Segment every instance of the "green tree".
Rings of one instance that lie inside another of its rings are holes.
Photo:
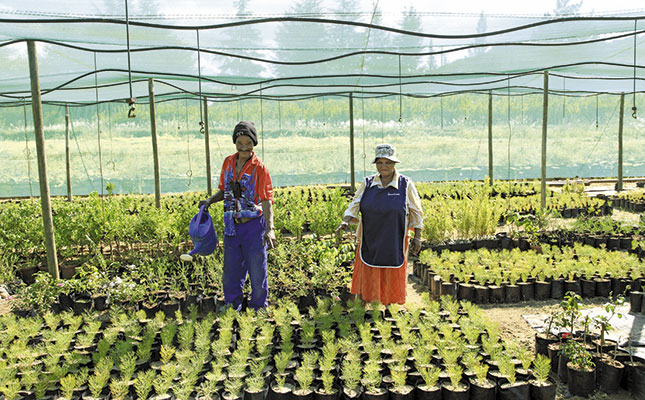
[[[222,50],[226,52],[247,56],[262,58],[257,49],[263,45],[262,36],[257,27],[253,25],[242,25],[244,26],[230,28],[226,29],[225,39],[222,42]],[[221,75],[230,76],[258,77],[265,69],[264,65],[245,59],[230,57],[226,57],[219,67]],[[253,19],[253,13],[248,10],[249,0],[234,0],[233,5],[236,10],[236,19],[240,20]],[[244,45],[244,48],[240,48],[240,39]]]

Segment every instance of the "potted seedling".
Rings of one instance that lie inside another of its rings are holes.
[[[344,360],[342,366],[342,374],[341,378],[343,382],[343,393],[347,400],[354,400],[359,398],[362,392],[360,384],[362,372],[362,365],[359,357],[349,357]]]
[[[618,318],[622,318],[623,314],[616,309],[624,303],[624,296],[618,296],[614,301],[610,300],[604,307],[605,313],[598,315],[592,319],[592,322],[596,328],[600,330],[600,338],[593,343],[596,344],[598,353],[603,353],[609,351],[616,346],[616,342],[606,340],[606,333],[613,329],[610,321],[615,316]]]
[[[461,382],[462,378],[463,368],[458,365],[450,365],[447,367],[447,371],[449,378],[449,382],[442,384],[442,398],[449,398],[455,400],[466,400],[470,398],[469,391],[469,385]]]
[[[156,374],[155,370],[150,369],[148,370],[139,372],[136,377],[134,381],[134,388],[138,399],[147,399],[152,390]]]
[[[388,391],[381,387],[382,380],[381,373],[381,367],[377,362],[369,361],[365,364],[364,369],[362,383],[365,388],[363,395],[363,399],[368,400],[381,400],[386,399],[388,395]]]
[[[234,379],[229,376],[224,383],[224,391],[222,395],[222,399],[227,400],[241,400],[244,395],[243,387],[244,383],[243,379],[235,377]]]
[[[417,384],[416,389],[415,398],[419,400],[439,400],[441,397],[441,388],[438,384],[439,376],[442,370],[432,365],[427,364],[425,365],[417,365],[417,371],[421,374],[422,381]]]
[[[261,361],[255,360],[250,360],[250,373],[245,380],[244,398],[247,400],[263,400],[266,396],[268,388],[264,374],[264,370],[268,363],[269,359],[267,358]]]
[[[287,374],[286,369],[291,360],[292,352],[283,350],[274,356],[274,361],[276,369],[276,373],[274,374],[275,382],[271,384],[270,388],[276,399],[288,399],[294,388],[292,384],[286,383]]]
[[[551,400],[555,399],[556,385],[552,382],[549,381],[549,375],[551,370],[550,359],[546,356],[538,353],[533,361],[533,373],[534,379],[530,381],[530,386],[531,398],[535,400]]]
[[[295,378],[298,384],[298,388],[294,389],[292,393],[292,397],[301,400],[311,399],[313,396],[313,391],[311,387],[314,379],[314,370],[318,357],[318,353],[314,351],[309,351],[303,354],[303,360],[300,366],[295,370]]]
[[[471,368],[474,370],[475,376],[469,379],[471,398],[476,399],[494,400],[495,398],[496,383],[488,378],[489,365],[485,363],[478,363]]]
[[[567,382],[569,391],[572,395],[585,397],[591,394],[595,391],[595,365],[589,352],[580,344],[572,340],[567,342],[571,349],[570,356],[570,360],[567,365],[568,369],[568,373]]]
[[[508,382],[500,385],[499,390],[500,399],[505,400],[524,400],[529,399],[530,387],[527,382],[517,381],[515,366],[509,358],[504,358],[502,362],[499,365],[500,372],[506,379]]]

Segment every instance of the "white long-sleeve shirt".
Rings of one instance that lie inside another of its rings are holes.
[[[420,197],[412,181],[408,180],[406,199],[406,220],[408,229],[423,229],[423,212]],[[359,219],[360,202],[365,189],[365,180],[362,180],[353,198],[343,216],[349,216],[353,218],[352,222],[357,223]],[[387,185],[392,187],[398,190],[399,174],[395,169],[391,182]],[[377,186],[384,189],[379,175],[375,173],[371,186]],[[360,226],[358,234],[360,235]]]

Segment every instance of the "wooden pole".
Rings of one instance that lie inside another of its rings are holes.
[[[355,192],[355,171],[354,148],[354,130],[353,107],[353,93],[350,93],[349,102],[349,107],[350,129],[350,166],[351,182],[351,186],[350,190],[353,195]]]
[[[625,94],[621,92],[620,103],[619,121],[618,138],[618,180],[616,190],[621,192],[623,189],[623,134],[624,102],[624,98]]]
[[[492,117],[493,119],[492,100],[492,93],[493,92],[489,91],[488,112],[488,153],[489,175],[490,185],[492,185],[494,177],[493,176],[493,145],[492,134],[493,130],[492,128],[493,124]]]
[[[148,81],[149,91],[150,121],[151,127],[151,133],[153,153],[154,170],[155,188],[155,204],[157,208],[161,208],[160,201],[161,194],[160,179],[160,173],[158,149],[156,122],[156,113],[154,91],[154,80],[150,77]]]
[[[548,90],[549,78],[548,71],[544,71],[543,96],[543,112],[542,133],[541,156],[541,207],[543,210],[546,206],[546,162],[547,140],[548,109]]]
[[[212,179],[211,170],[210,147],[209,129],[208,118],[208,107],[207,98],[204,98],[203,102],[204,120],[204,133],[205,141],[206,163],[207,188],[208,197],[212,196]]]
[[[41,94],[40,92],[37,59],[36,46],[34,41],[30,40],[27,43],[31,85],[32,110],[33,114],[38,165],[40,192],[42,213],[48,268],[49,272],[54,279],[59,279],[60,275],[58,267],[54,233],[53,221],[48,180],[42,108]]]
[[[71,172],[70,149],[69,139],[70,133],[70,122],[69,107],[67,104],[65,107],[65,144],[66,166],[66,171],[67,193],[68,202],[72,202],[72,193]]]

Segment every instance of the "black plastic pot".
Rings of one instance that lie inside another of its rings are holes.
[[[270,385],[268,397],[272,400],[291,400],[292,393],[293,389],[292,385],[287,383],[284,388],[279,388],[275,382]]]
[[[474,294],[475,292],[474,287],[472,284],[460,283],[458,285],[457,298],[460,300],[464,300],[468,301],[473,302],[474,298]]]
[[[469,380],[470,384],[470,398],[480,400],[496,400],[496,384],[492,381],[488,380],[484,383],[480,383],[475,379],[472,378]]]
[[[499,400],[530,400],[530,385],[526,382],[519,382],[519,381],[512,384],[508,383],[500,385],[499,390]]]
[[[563,277],[558,279],[553,279],[551,282],[551,298],[556,299],[562,299],[564,296],[564,281]]]
[[[559,341],[557,337],[553,335],[548,335],[535,333],[535,348],[536,354],[548,355],[548,348],[549,344],[558,342]]]
[[[415,387],[407,385],[403,387],[401,391],[397,391],[392,389],[389,389],[389,394],[390,400],[414,400],[415,393],[414,388]],[[364,394],[362,398],[365,398]]]
[[[595,370],[580,370],[575,368],[571,368],[571,364],[568,365],[568,380],[567,385],[570,393],[575,396],[587,397],[595,391]]]
[[[100,311],[106,310],[109,306],[109,300],[107,295],[98,295],[93,297],[93,305],[95,310]]]
[[[579,295],[581,294],[581,287],[580,282],[577,278],[573,280],[565,280],[564,283],[564,287],[565,293],[569,292],[573,292]]]
[[[601,358],[596,361],[596,382],[600,390],[606,393],[615,393],[620,386],[623,373],[625,368],[623,364],[618,361],[615,361],[609,358]]]
[[[264,388],[264,389],[258,392],[250,392],[247,390],[244,391],[244,400],[265,400],[267,397],[268,392],[268,388]]]
[[[580,279],[581,292],[581,296],[584,298],[591,298],[596,296],[596,281],[592,279]]]
[[[160,305],[160,308],[164,313],[167,318],[173,318],[176,312],[180,309],[180,305],[179,301],[173,300],[174,301],[169,301],[165,302]]]
[[[434,298],[438,298],[440,296],[441,290],[441,286],[442,280],[441,282],[441,277],[437,275],[436,274],[432,282],[432,290],[431,292]]]
[[[425,384],[421,384],[416,386],[415,391],[415,400],[442,400],[442,391],[440,386],[435,386],[428,388]]]
[[[625,367],[622,380],[621,381],[621,387],[629,391],[636,398],[645,398],[645,364],[635,361],[628,361],[624,363]]]
[[[562,354],[560,354],[558,358],[558,376],[563,383],[568,383],[568,369],[569,357]]]
[[[543,383],[539,383],[536,381],[530,381],[530,396],[531,400],[555,400],[556,389],[557,387],[555,383],[550,381],[547,381]]]
[[[521,291],[519,286],[517,285],[507,284],[504,289],[505,295],[505,303],[510,304],[516,303],[520,302],[521,298]]]
[[[524,301],[533,301],[535,298],[535,286],[533,282],[519,282],[518,285],[520,288],[521,296],[521,300]]]
[[[361,387],[360,387],[356,390],[349,389],[345,387],[343,387],[341,395],[342,400],[356,400],[360,398],[361,398],[363,391]]]
[[[612,290],[612,285],[610,280],[606,279],[596,279],[596,296],[598,297],[602,297],[607,298]]]
[[[452,388],[451,384],[442,384],[442,400],[470,400],[470,386],[464,383],[460,383],[457,388]]]
[[[555,342],[548,345],[548,356],[551,362],[551,368],[552,372],[557,374],[558,369],[559,353],[560,351],[561,343],[557,342]]]
[[[440,296],[448,295],[452,297],[455,297],[455,287],[454,283],[450,282],[446,282],[442,281],[441,283],[440,290]]]
[[[537,281],[535,283],[535,300],[546,300],[551,298],[551,282]]]
[[[307,390],[301,391],[303,390],[296,389],[291,392],[291,399],[294,400],[313,400],[314,398],[314,394],[313,390]]]
[[[641,311],[643,297],[644,293],[639,291],[632,291],[630,294],[630,313],[634,314],[636,313],[640,313]]]
[[[504,287],[500,286],[493,285],[489,286],[489,299],[490,303],[493,303],[498,304],[503,302],[504,300]]]
[[[625,293],[628,284],[626,279],[622,278],[614,279],[612,278],[611,282],[612,284],[612,288],[613,296],[616,297],[621,294]]]
[[[340,392],[336,389],[333,393],[326,393],[320,390],[318,390],[314,391],[314,400],[338,400],[340,396]]]
[[[72,307],[74,314],[78,315],[82,315],[85,312],[91,309],[93,303],[91,299],[87,299],[83,298],[84,299],[80,299],[74,300]]]
[[[71,310],[73,305],[73,303],[72,299],[68,294],[64,293],[59,293],[58,297],[58,301],[60,305],[60,307],[62,311]]]
[[[476,304],[486,304],[490,302],[490,292],[488,287],[486,286],[475,285],[474,288],[475,293],[474,300]]]
[[[386,400],[389,398],[390,394],[387,389],[379,388],[377,388],[378,390],[374,392],[367,391],[367,390],[363,392],[362,399],[363,400]]]

